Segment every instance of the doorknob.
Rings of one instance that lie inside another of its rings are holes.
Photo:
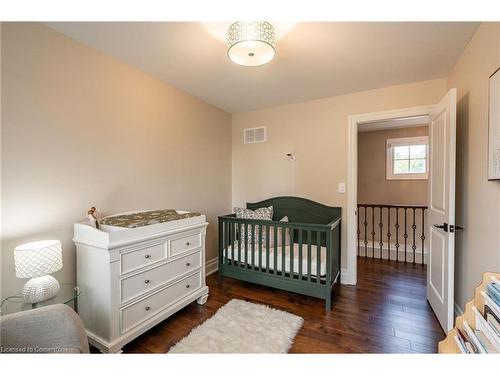
[[[448,224],[446,223],[444,223],[441,225],[434,224],[434,227],[439,229],[443,229],[446,232],[448,232]]]
[[[464,230],[464,228],[460,226],[456,225],[450,225],[450,228],[449,229],[451,233],[455,232],[457,230]]]

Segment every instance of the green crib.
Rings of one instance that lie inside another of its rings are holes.
[[[286,196],[272,198],[256,203],[247,203],[247,208],[254,210],[258,208],[273,206],[273,221],[236,218],[234,214],[218,217],[218,257],[219,275],[221,284],[225,276],[253,283],[324,299],[326,310],[331,310],[332,300],[332,290],[336,282],[340,284],[341,268],[341,208],[327,206],[304,198]],[[288,215],[289,222],[277,221]],[[242,237],[240,233],[251,233]]]

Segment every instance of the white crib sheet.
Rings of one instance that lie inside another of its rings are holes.
[[[311,245],[311,276],[317,276],[317,245]],[[326,247],[320,247],[320,276],[326,276]],[[293,273],[299,274],[299,244],[294,244],[293,251]],[[229,246],[226,250],[226,256],[228,259],[238,261],[238,242],[235,242],[234,246]],[[308,253],[307,248],[307,244],[302,244],[302,275],[308,276],[307,263],[307,259]],[[243,263],[252,264],[252,245],[248,245],[246,263],[245,260],[245,250],[243,246],[240,251],[241,261]],[[289,245],[285,247],[285,272],[290,273],[290,268],[291,246]],[[280,245],[277,249],[277,263],[276,267],[277,271],[282,271],[282,248]],[[274,254],[275,248],[269,248],[269,269],[274,270]],[[267,249],[263,247],[261,265],[262,268],[267,268]],[[254,259],[254,266],[259,267],[259,257],[258,244],[255,244]]]

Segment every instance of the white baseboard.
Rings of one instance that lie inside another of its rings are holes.
[[[356,285],[357,280],[352,277],[346,268],[342,268],[341,271],[341,284],[352,285]]]
[[[455,317],[459,316],[464,314],[464,312],[462,308],[456,303],[458,302],[455,302],[454,305],[454,311]]]
[[[398,250],[399,255],[396,257],[396,249],[395,244],[391,243],[390,248],[390,256],[391,260],[399,259],[400,262],[404,262],[405,257],[405,253],[404,248],[400,246]],[[370,258],[373,253],[375,258],[379,258],[380,254],[380,248],[378,242],[375,242],[375,248],[373,248],[373,244],[370,240],[366,247],[366,250]],[[421,246],[416,245],[415,253],[416,257],[416,262],[419,263],[421,262],[421,258],[422,252]],[[413,260],[413,249],[411,249],[411,244],[407,248],[407,252],[406,257],[407,261],[412,262]],[[390,245],[386,242],[383,242],[382,251],[383,259],[387,259],[387,251]],[[358,252],[360,256],[364,256],[365,248],[363,242],[361,242],[359,247]],[[424,264],[427,264],[427,259],[428,253],[427,248],[424,248]]]
[[[206,267],[206,276],[207,276],[214,273],[218,271],[218,257],[216,257],[214,258],[206,261],[205,269]]]

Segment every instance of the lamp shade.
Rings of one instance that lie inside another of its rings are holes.
[[[63,265],[62,262],[62,253],[61,242],[58,240],[47,240],[45,241],[38,241],[24,244],[15,248],[14,252],[16,275],[19,278],[30,278],[48,275],[61,269]]]

